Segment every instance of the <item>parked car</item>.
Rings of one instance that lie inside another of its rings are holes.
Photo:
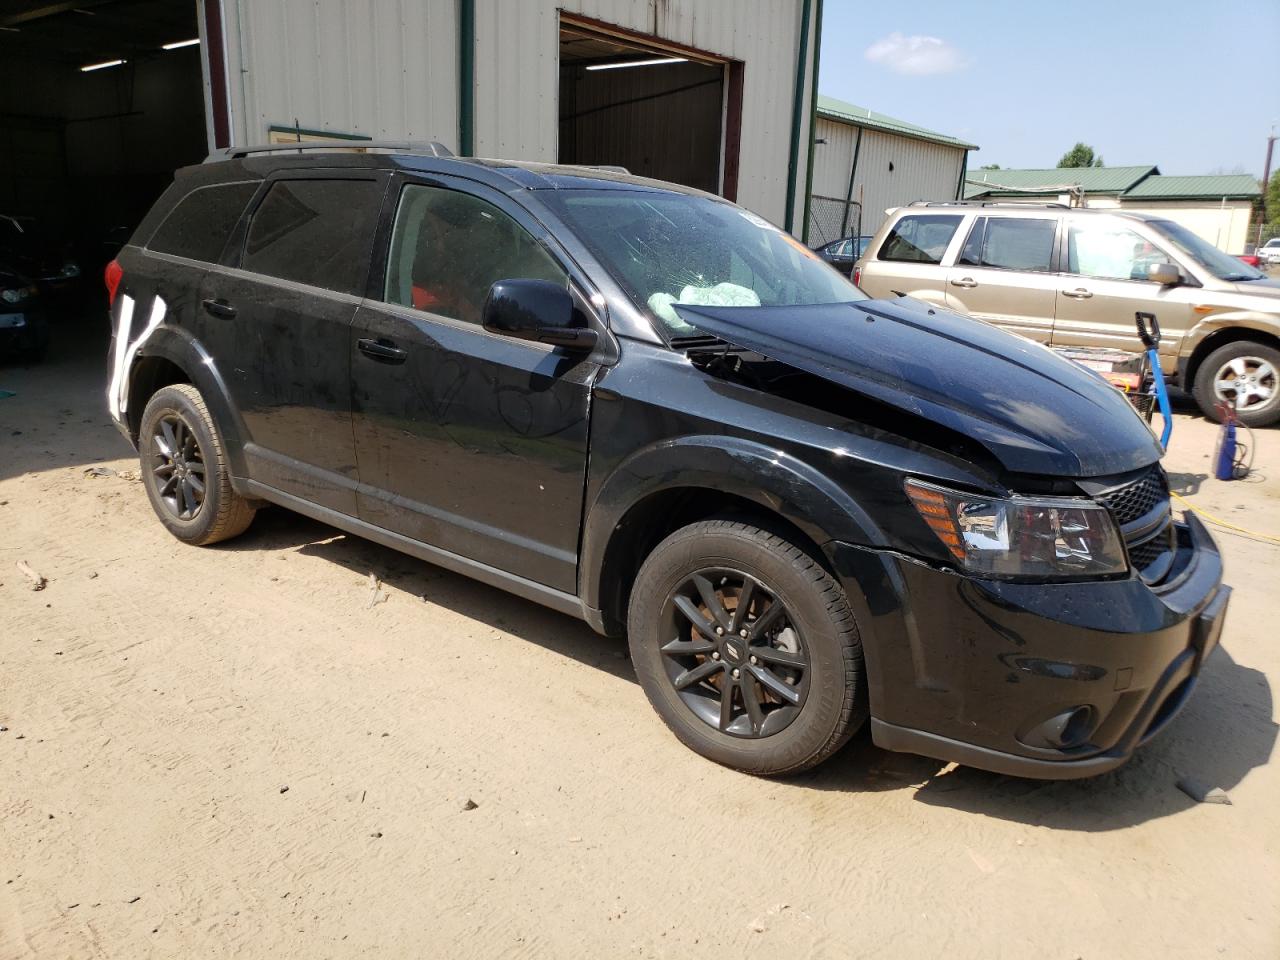
[[[1280,237],[1270,239],[1262,246],[1256,249],[1255,253],[1262,262],[1267,265],[1273,265],[1280,262]]]
[[[815,250],[822,259],[836,267],[846,275],[850,274],[858,258],[862,255],[871,239],[870,235],[840,239],[819,247]]]
[[[1236,257],[1242,262],[1249,266],[1256,268],[1262,266],[1261,258],[1257,255],[1253,254],[1241,254]]]
[[[67,244],[50,235],[35,218],[0,214],[0,260],[34,280],[41,292],[46,306],[53,308],[71,304],[82,288],[82,277],[78,259]]]
[[[1217,420],[1219,403],[1233,404],[1242,422],[1255,427],[1280,421],[1280,283],[1215,248],[1179,224],[1156,215],[1093,209],[1073,209],[1053,204],[919,203],[891,213],[857,266],[855,281],[874,297],[898,292],[980,318],[1035,340],[1055,345],[1142,350],[1133,319],[1136,311],[1155,312],[1162,330],[1161,362],[1176,382],[1193,394],[1205,415]]]
[[[43,357],[48,347],[49,333],[40,292],[35,282],[0,260],[0,357],[16,357],[23,360],[38,360]]]
[[[700,191],[599,170],[410,153],[369,145],[365,154],[247,150],[181,172],[107,271],[114,329],[108,397],[111,416],[139,452],[144,488],[161,523],[184,543],[209,544],[245,532],[261,504],[275,503],[582,619],[602,634],[627,635],[637,679],[654,707],[680,740],[707,758],[756,774],[789,774],[830,757],[869,716],[876,743],[1016,775],[1051,778],[1084,777],[1115,768],[1180,709],[1219,634],[1229,593],[1213,539],[1195,517],[1173,518],[1159,444],[1121,395],[1087,370],[985,324],[919,301],[873,300],[761,217]]]

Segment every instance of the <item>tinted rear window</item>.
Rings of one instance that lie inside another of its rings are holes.
[[[956,215],[908,215],[901,218],[888,235],[879,253],[879,260],[939,264],[963,217]]]
[[[232,231],[257,187],[253,181],[200,187],[191,192],[177,204],[154,234],[147,246],[150,250],[206,262],[217,262]]]
[[[1057,227],[1055,220],[992,217],[977,219],[967,239],[958,264],[1016,270],[1047,271],[1051,269],[1053,248]]]
[[[381,186],[373,180],[329,180],[311,179],[275,182],[255,212],[248,231],[242,265],[244,270],[351,294],[362,294],[369,260]]]

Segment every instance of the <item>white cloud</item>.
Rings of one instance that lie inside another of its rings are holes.
[[[905,35],[895,32],[873,43],[864,53],[867,59],[901,74],[920,76],[953,72],[964,67],[967,63],[960,50],[941,38],[924,35]]]

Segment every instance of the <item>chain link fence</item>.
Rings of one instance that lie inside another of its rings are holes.
[[[817,195],[811,195],[809,207],[808,242],[810,247],[816,248],[853,234],[859,229],[861,211],[858,203],[840,198]]]

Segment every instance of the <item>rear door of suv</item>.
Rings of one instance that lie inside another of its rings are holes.
[[[859,284],[871,297],[890,298],[899,294],[911,295],[939,304],[944,304],[948,269],[942,265],[957,236],[966,214],[962,212],[937,212],[921,207],[919,211],[901,214],[876,250],[863,263]]]
[[[1012,216],[987,213],[974,218],[954,265],[947,270],[946,305],[1040,342],[1048,343],[1052,336],[1059,279],[1054,270],[1059,218],[1050,212],[1042,216]]]
[[[380,205],[389,175],[383,172],[335,170],[277,173],[264,183],[241,234],[243,241],[222,265],[209,269],[201,283],[200,306],[206,316],[206,345],[218,363],[228,391],[243,421],[244,455],[252,480],[345,514],[355,516],[356,458],[351,423],[349,329],[365,287]]]

